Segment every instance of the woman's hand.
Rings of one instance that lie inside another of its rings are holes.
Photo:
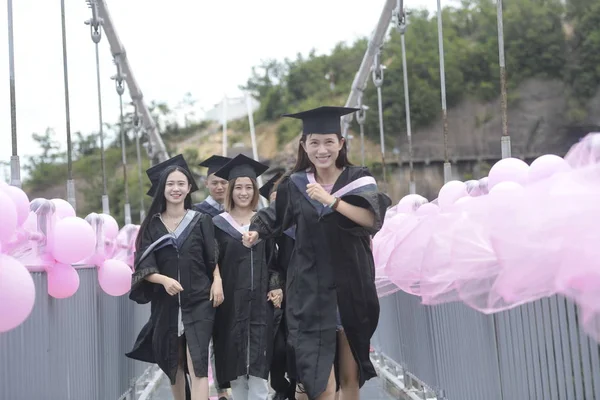
[[[172,278],[165,276],[163,276],[162,282],[161,282],[166,291],[169,295],[173,296],[177,294],[182,291],[183,291],[183,289],[180,283],[176,280]]]
[[[307,189],[306,191],[309,197],[325,205],[330,205],[335,201],[335,197],[326,191],[320,184],[316,183],[312,183],[307,185]]]
[[[283,293],[282,289],[276,289],[271,291],[270,291],[267,296],[268,301],[272,302],[276,308],[281,308],[281,306],[283,298]]]
[[[251,248],[258,240],[259,235],[258,232],[254,231],[248,231],[250,232],[245,232],[243,235],[243,243],[245,247]]]
[[[217,307],[222,304],[224,300],[224,296],[222,284],[222,281],[220,277],[215,277],[211,286],[209,300],[213,301],[213,307]]]

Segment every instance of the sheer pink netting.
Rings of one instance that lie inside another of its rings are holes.
[[[432,215],[424,216],[409,215],[405,222],[406,226],[396,235],[395,239],[388,242],[389,248],[389,257],[384,269],[385,273],[389,280],[405,292],[416,295],[420,294],[421,267],[426,245],[436,228],[435,223],[435,219]]]
[[[376,281],[376,286],[379,297],[383,297],[391,294],[401,289],[390,280],[385,269],[386,264],[392,251],[395,247],[397,242],[410,233],[415,224],[408,221],[409,218],[414,220],[415,218],[403,213],[401,214],[395,214],[391,217],[387,218],[381,230],[377,233],[373,239],[373,254],[375,263]]]
[[[573,168],[580,168],[600,163],[600,133],[594,133],[590,133],[580,140],[577,144],[573,145],[564,158]]]
[[[581,310],[581,322],[590,335],[600,341],[600,235],[597,230],[600,223],[600,163],[592,162],[593,157],[581,157],[583,149],[576,158],[578,143],[569,153],[571,165],[576,169],[561,172],[524,186],[514,185],[511,190],[499,191],[462,201],[440,214],[418,215],[418,211],[407,215],[399,214],[386,220],[384,227],[374,240],[374,251],[378,276],[386,279],[386,286],[391,282],[404,291],[421,297],[424,304],[436,304],[460,300],[483,313],[494,313],[559,293],[576,301]],[[592,146],[588,146],[586,151],[591,154]]]

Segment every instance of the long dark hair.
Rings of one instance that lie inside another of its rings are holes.
[[[303,142],[305,144],[307,139],[309,135],[303,135],[300,139],[299,143],[296,163],[290,173],[293,173],[307,170],[308,169],[316,173],[316,169],[314,165],[310,160],[303,146]],[[346,141],[344,140],[342,147],[335,162],[336,167],[341,169],[342,168],[353,165],[348,158]],[[341,134],[337,134],[337,138],[341,141],[343,138]]]
[[[161,173],[155,193],[151,204],[147,212],[147,214],[140,226],[136,240],[136,251],[140,251],[142,238],[150,222],[157,213],[163,213],[166,209],[166,200],[164,195],[167,179],[170,174],[175,171],[179,171],[185,175],[189,184],[193,183],[193,177],[188,171],[181,167],[172,165],[165,168],[165,170]],[[188,193],[184,201],[184,207],[186,210],[192,208],[192,202],[191,193]]]

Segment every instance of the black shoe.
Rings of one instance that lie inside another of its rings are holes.
[[[287,400],[288,398],[288,397],[285,393],[279,392],[273,396],[272,400]]]
[[[224,396],[221,397],[220,396],[218,400],[228,400],[228,398]]]

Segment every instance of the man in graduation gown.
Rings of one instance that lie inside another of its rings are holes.
[[[287,326],[285,322],[285,293],[284,298],[281,308],[275,309],[274,314],[274,341],[273,356],[270,375],[271,386],[276,392],[273,398],[275,400],[295,399],[295,388],[296,384],[294,380],[288,381],[285,375],[288,370],[287,365],[286,349],[287,335]],[[283,275],[282,280],[282,285],[285,286],[285,278],[287,270],[294,244],[293,231],[291,230],[275,239],[277,246],[277,262]],[[274,204],[276,196],[276,184],[283,174],[278,172],[258,190],[262,196]]]
[[[194,205],[193,210],[209,215],[213,217],[223,212],[223,204],[228,185],[228,181],[216,176],[215,173],[217,171],[229,162],[231,158],[215,155],[212,156],[201,162],[199,166],[208,168],[205,186],[209,192],[209,196],[203,201]],[[214,385],[217,391],[219,400],[227,400],[228,396],[226,389],[221,388],[215,377],[215,360],[213,346],[211,341],[210,352],[210,360],[213,372]]]
[[[206,186],[209,192],[209,196],[203,201],[194,205],[193,209],[202,213],[207,214],[213,217],[223,212],[223,203],[229,182],[213,174],[221,168],[231,160],[230,158],[216,155],[213,155],[199,164],[201,166],[208,168],[206,182]]]

